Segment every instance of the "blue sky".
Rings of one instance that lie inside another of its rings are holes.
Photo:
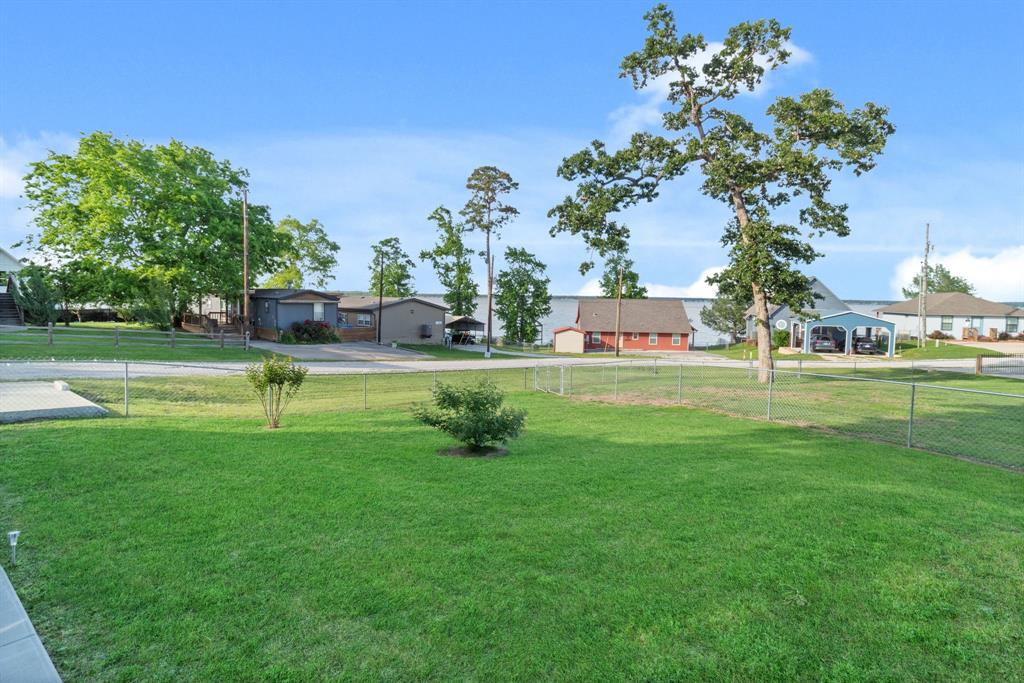
[[[30,218],[18,196],[25,162],[42,157],[47,149],[72,150],[78,133],[101,130],[154,143],[174,138],[205,147],[250,171],[253,200],[270,205],[276,217],[320,218],[343,248],[335,286],[351,290],[366,286],[370,242],[397,234],[412,254],[432,243],[434,235],[426,217],[436,205],[462,206],[465,176],[478,165],[497,164],[522,183],[514,201],[523,215],[503,236],[503,244],[528,247],[549,264],[553,292],[586,292],[593,285],[576,271],[585,247],[573,238],[549,238],[546,211],[572,188],[554,176],[559,160],[597,138],[613,143],[657,117],[657,100],[617,78],[618,62],[643,42],[645,3],[28,3],[0,3],[0,244],[8,248],[28,231]],[[850,203],[851,237],[821,243],[826,256],[808,269],[845,298],[891,298],[914,267],[925,221],[930,222],[939,259],[976,282],[982,296],[1024,301],[1024,66],[1017,30],[1024,20],[1021,3],[671,3],[681,28],[717,41],[737,21],[772,16],[792,27],[797,60],[737,104],[755,116],[776,96],[829,86],[851,107],[868,100],[887,105],[898,130],[876,170],[856,180],[847,175],[836,182],[834,198]],[[708,291],[701,278],[726,261],[718,242],[728,209],[699,194],[695,176],[668,186],[659,202],[628,214],[638,271],[656,293],[698,295]],[[415,271],[420,291],[437,291],[434,275],[425,265]]]

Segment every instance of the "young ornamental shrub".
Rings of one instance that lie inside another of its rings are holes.
[[[268,428],[275,429],[279,427],[281,416],[290,401],[299,390],[309,369],[295,365],[290,358],[283,358],[275,355],[258,363],[247,365],[245,372],[248,380],[262,405]]]
[[[504,395],[491,380],[485,380],[475,385],[454,385],[438,382],[432,393],[432,405],[426,404],[413,408],[414,415],[419,421],[447,433],[465,445],[467,451],[481,453],[490,450],[490,444],[502,444],[518,436],[523,428],[526,417],[525,411],[503,406]]]
[[[772,346],[776,348],[788,346],[790,342],[790,332],[787,330],[781,330],[775,329],[772,334]]]

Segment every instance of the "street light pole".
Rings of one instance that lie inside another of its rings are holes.
[[[618,269],[618,277],[617,294],[616,311],[615,334],[614,344],[615,350],[615,358],[619,357],[620,353],[620,329],[621,309],[622,295],[623,273],[623,268],[621,264]]]
[[[243,190],[243,286],[242,309],[242,335],[249,331],[249,298],[248,294],[249,284],[249,232],[248,211],[247,188]]]

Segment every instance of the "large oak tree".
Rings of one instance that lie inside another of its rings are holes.
[[[679,33],[673,13],[661,3],[646,13],[648,35],[641,49],[624,57],[619,76],[630,78],[636,90],[667,81],[667,110],[663,115],[664,136],[642,131],[633,135],[627,148],[610,153],[601,141],[563,160],[557,175],[577,183],[576,191],[549,212],[557,221],[550,232],[579,235],[601,256],[626,247],[630,230],[615,217],[626,208],[656,199],[663,184],[695,167],[703,175],[702,193],[727,205],[732,215],[721,240],[729,251],[729,266],[708,281],[721,287],[749,289],[755,306],[760,381],[768,381],[773,366],[768,315],[769,301],[802,310],[814,302],[808,279],[798,268],[820,257],[809,238],[830,233],[843,237],[849,233],[846,205],[829,201],[832,173],[850,167],[856,176],[873,168],[894,128],[887,119],[888,109],[871,103],[849,111],[830,90],[818,88],[797,97],[779,97],[766,109],[767,126],[758,126],[730,104],[742,92],[758,89],[766,73],[787,62],[790,30],[772,19],[741,23],[729,29],[720,49],[713,52],[702,34]],[[777,210],[795,200],[800,201],[796,225],[779,220]]]

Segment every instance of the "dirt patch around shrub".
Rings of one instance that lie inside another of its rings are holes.
[[[463,446],[441,448],[437,452],[439,456],[470,458],[494,458],[507,456],[509,453],[508,449],[503,447],[487,446],[480,448],[471,448]]]

